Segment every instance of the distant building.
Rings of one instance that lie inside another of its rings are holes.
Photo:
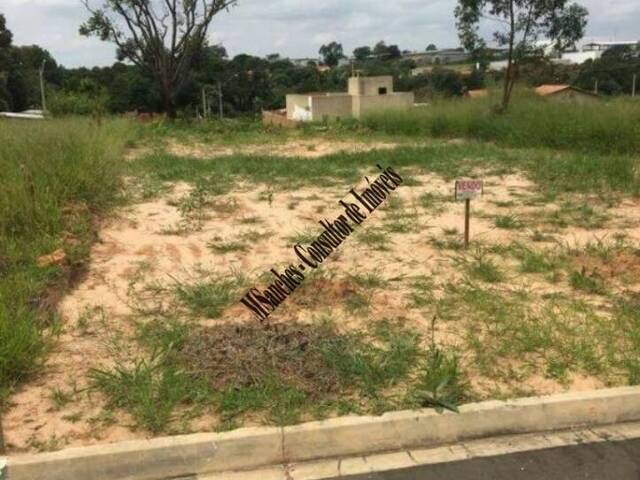
[[[584,44],[580,50],[576,49],[572,51],[558,52],[552,42],[546,41],[537,42],[536,47],[542,49],[544,53],[553,63],[565,65],[578,65],[590,60],[594,61],[602,57],[603,53],[614,47],[640,45],[640,40],[635,41],[592,42]],[[507,60],[502,60],[498,61],[492,61],[489,66],[490,70],[498,71],[506,69],[507,65]]]
[[[290,62],[296,66],[301,67],[306,67],[309,63],[320,64],[320,62],[318,58],[297,58],[293,59],[289,59]]]
[[[393,92],[393,76],[364,77],[354,76],[349,79],[348,93],[323,93],[291,94],[286,96],[287,110],[286,115],[288,119],[298,121],[319,121],[331,119],[354,117],[359,118],[369,112],[382,109],[407,109],[412,107],[415,95],[411,92]]]
[[[585,43],[580,51],[568,52],[562,52],[558,58],[551,59],[554,63],[565,64],[569,65],[574,64],[581,64],[589,60],[597,60],[608,50],[615,47],[633,46],[640,45],[640,40],[633,41],[618,41],[596,42]]]
[[[535,89],[535,92],[538,96],[555,99],[554,100],[568,101],[580,103],[591,103],[599,100],[599,95],[591,92],[568,85],[554,85],[548,84],[546,85],[541,85]]]
[[[415,61],[417,65],[448,64],[455,63],[460,63],[468,61],[471,59],[471,55],[463,50],[459,48],[457,49],[448,49],[434,50],[423,52],[416,52],[406,53],[402,55],[402,58],[406,60],[411,60]]]
[[[629,46],[635,46],[640,45],[640,40],[634,40],[632,41],[614,41],[596,42],[592,42],[584,44],[582,48],[582,52],[593,51],[605,51],[609,49],[614,47]]]

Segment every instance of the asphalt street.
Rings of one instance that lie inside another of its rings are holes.
[[[415,467],[403,470],[341,477],[350,480],[550,480],[554,479],[571,480],[640,480],[640,438],[625,441],[590,443],[517,453],[493,457],[477,458],[461,461]]]

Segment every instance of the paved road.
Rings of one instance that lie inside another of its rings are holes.
[[[375,473],[341,477],[350,480],[557,480],[640,480],[640,438],[626,441],[592,443],[518,453],[495,457],[477,458],[463,461],[424,466],[384,473]]]

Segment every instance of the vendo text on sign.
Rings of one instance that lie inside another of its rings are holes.
[[[481,196],[483,192],[483,180],[458,180],[455,184],[455,200],[467,200],[474,199]]]

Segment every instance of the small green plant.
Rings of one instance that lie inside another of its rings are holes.
[[[604,295],[606,291],[602,277],[597,271],[587,272],[586,268],[584,268],[580,271],[574,270],[570,273],[569,278],[570,285],[575,289],[591,294]]]
[[[314,230],[305,230],[304,231],[300,231],[284,239],[292,245],[300,244],[303,245],[307,245],[311,243],[316,240],[320,233]]]
[[[50,391],[50,398],[54,406],[54,410],[59,410],[69,403],[73,400],[73,392],[67,392],[59,388],[55,388]]]
[[[224,308],[236,300],[240,289],[244,283],[241,279],[235,278],[227,279],[213,278],[211,279],[198,281],[192,284],[179,283],[176,288],[176,292],[177,298],[195,314],[204,316],[210,318],[219,318]]]
[[[433,281],[430,277],[420,276],[410,283],[411,291],[409,294],[409,299],[408,308],[423,308],[434,303],[434,297],[433,293],[434,285]]]
[[[467,387],[463,378],[456,353],[444,351],[437,347],[432,345],[426,355],[426,359],[419,375],[418,382],[413,393],[414,400],[422,407],[433,407],[439,412],[446,409],[457,412],[459,404],[465,400]]]
[[[390,241],[388,233],[380,230],[376,230],[372,228],[368,228],[363,230],[357,234],[356,238],[359,242],[364,244],[375,250],[386,251],[384,250],[389,250],[389,245]]]
[[[360,312],[369,308],[370,304],[370,298],[358,292],[354,292],[348,296],[345,300],[345,306],[346,310],[352,313]]]
[[[229,241],[213,240],[207,244],[208,246],[213,252],[222,254],[234,252],[245,252],[249,249],[248,245],[242,242],[236,241]]]
[[[111,369],[93,369],[90,373],[91,385],[105,394],[109,400],[109,408],[124,408],[130,412],[139,425],[154,433],[158,433],[165,430],[172,419],[172,415],[175,408],[182,403],[193,399],[202,392],[196,389],[193,384],[184,373],[171,364],[165,365],[162,355],[158,354],[150,359],[137,359],[132,362],[119,362]]]
[[[496,283],[504,281],[504,275],[493,261],[485,258],[477,258],[467,266],[469,274],[472,278],[480,280],[489,283]]]
[[[521,229],[524,227],[523,223],[516,217],[512,215],[501,215],[494,218],[494,223],[497,228],[506,229],[513,229],[511,230]]]
[[[558,266],[558,260],[550,256],[549,254],[545,254],[541,252],[536,252],[524,247],[517,251],[516,256],[521,260],[520,271],[524,273],[544,273],[553,272]]]
[[[364,274],[355,274],[350,276],[351,280],[359,286],[369,289],[375,289],[383,287],[389,284],[389,280],[385,279],[381,274],[376,272]]]

